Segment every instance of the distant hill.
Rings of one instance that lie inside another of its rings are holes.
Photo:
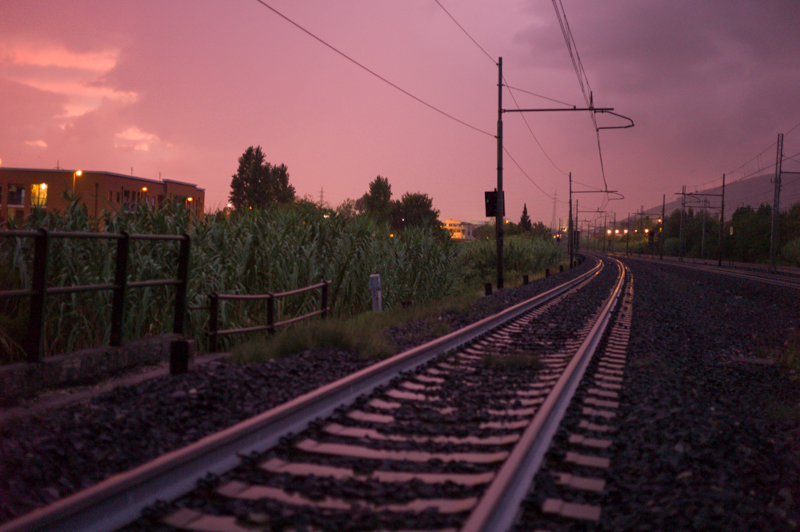
[[[756,209],[762,204],[772,205],[774,201],[774,174],[766,174],[725,184],[725,218],[730,219],[731,214],[738,208],[744,206],[750,206]],[[786,211],[794,204],[800,202],[800,175],[783,174],[780,201],[780,211]],[[721,197],[717,196],[706,197],[698,195],[693,197],[687,196],[687,208],[692,207],[695,211],[702,210],[704,199],[708,201],[707,208],[712,213],[719,213]],[[699,191],[687,187],[687,193],[710,194],[721,195],[722,189],[721,185],[718,187]],[[673,200],[666,203],[666,215],[681,207],[681,199],[679,195]],[[659,204],[644,210],[648,213],[661,214],[661,205]],[[675,192],[680,192],[679,186]]]

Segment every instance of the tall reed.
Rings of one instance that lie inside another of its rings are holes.
[[[130,213],[105,212],[98,220],[90,219],[80,201],[73,201],[65,212],[37,212],[25,221],[24,228],[44,227],[56,231],[126,231],[133,234],[188,234],[191,238],[191,254],[187,303],[187,331],[201,347],[206,343],[209,293],[256,294],[287,291],[331,279],[329,302],[335,317],[347,317],[370,309],[369,274],[378,273],[382,276],[384,307],[392,308],[409,299],[422,303],[445,296],[459,278],[453,266],[459,250],[433,230],[412,228],[392,236],[388,228],[364,217],[353,217],[321,210],[310,204],[224,215],[220,213],[193,220],[191,213],[176,203],[157,210],[143,204]],[[107,291],[48,296],[45,321],[44,346],[46,355],[107,344],[110,336],[111,293]],[[47,278],[49,287],[109,283],[114,279],[116,242],[112,240],[51,238]],[[169,287],[131,288],[127,290],[124,341],[171,331],[174,289]],[[177,277],[177,242],[131,240],[128,270],[130,281]],[[0,239],[0,290],[30,286],[33,239],[5,238]],[[20,349],[3,347],[21,343],[28,306],[27,299],[0,299],[0,345],[6,362],[21,359]],[[265,323],[264,303],[227,302],[222,305],[221,328],[237,328]],[[319,308],[319,292],[311,292],[280,302],[278,319],[285,319]]]

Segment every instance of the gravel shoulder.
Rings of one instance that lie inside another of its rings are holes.
[[[623,392],[620,417],[600,530],[715,530],[726,531],[796,530],[800,525],[800,384],[796,376],[777,366],[747,361],[784,350],[800,324],[800,297],[797,291],[681,268],[677,266],[622,259],[633,271],[634,299],[628,367]]]

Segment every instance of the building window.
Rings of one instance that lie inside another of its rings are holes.
[[[41,184],[35,184],[31,185],[31,205],[34,207],[42,207],[46,206],[47,202],[47,192],[48,186],[45,182]]]
[[[8,194],[8,206],[24,206],[25,186],[20,184],[10,184]],[[13,218],[10,215],[9,218]]]

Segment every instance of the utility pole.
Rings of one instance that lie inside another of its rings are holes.
[[[615,253],[616,228],[617,228],[616,223],[616,212],[614,212],[613,225],[612,231],[611,234],[612,241],[611,242],[611,254]]]
[[[498,111],[497,134],[497,193],[496,226],[497,260],[497,289],[503,289],[503,236],[504,232],[503,223],[504,208],[503,193],[503,123],[502,118],[503,114],[502,101],[503,76],[502,73],[502,57],[500,57],[498,63]]]
[[[724,241],[724,202],[725,180],[726,176],[723,173],[722,180],[722,199],[720,217],[719,249],[718,252],[718,266],[722,266],[723,247]]]
[[[774,204],[772,212],[772,225],[770,245],[770,261],[769,272],[776,272],[776,252],[778,236],[779,206],[780,202],[782,159],[783,159],[783,142],[784,134],[779,133],[777,143],[777,153],[775,177],[774,182]]]
[[[663,230],[665,223],[665,193],[662,197],[662,214],[660,228],[660,260],[663,260],[664,243],[665,233]]]
[[[498,279],[498,289],[503,287],[502,244],[503,231],[501,207],[503,203],[502,176],[502,116],[504,112],[518,112],[522,113],[533,112],[556,112],[571,111],[601,113],[608,113],[628,121],[629,125],[619,126],[607,126],[599,127],[595,129],[622,129],[629,128],[634,126],[633,120],[627,117],[613,112],[614,108],[603,108],[595,107],[590,99],[590,106],[586,108],[578,108],[577,106],[561,108],[513,109],[506,110],[502,108],[502,89],[503,85],[502,64],[502,57],[500,57],[497,64],[498,68],[498,129],[497,138],[498,164],[497,171],[498,175],[497,198],[498,205],[496,221],[497,231],[497,250],[498,270],[497,275]],[[568,225],[569,235],[570,261],[572,261],[572,226],[573,222],[571,214],[572,204],[570,193],[570,217]],[[571,174],[570,176],[570,189],[571,187]]]
[[[630,212],[628,212],[626,223],[627,227],[626,232],[626,256],[629,255],[629,251],[630,223]]]
[[[682,202],[681,206],[680,229],[680,237],[679,256],[679,260],[683,261],[684,249],[684,218],[685,212],[686,190],[685,184],[682,188]]]
[[[703,198],[703,214],[701,240],[701,259],[704,259],[705,241],[706,212],[707,199]]]
[[[571,171],[569,174],[569,207],[568,236],[569,258],[569,268],[573,268],[573,230],[572,207],[572,186]]]

